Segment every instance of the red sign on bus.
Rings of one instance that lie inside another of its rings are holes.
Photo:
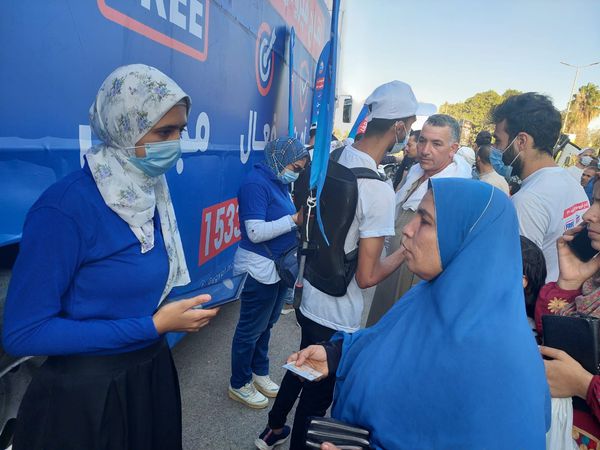
[[[202,217],[199,256],[199,260],[198,265],[202,265],[241,239],[241,235],[239,221],[238,212],[239,208],[237,198],[232,198],[221,203],[208,207],[203,210]]]

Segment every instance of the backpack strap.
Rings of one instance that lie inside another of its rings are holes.
[[[385,182],[386,178],[382,175],[375,171],[364,167],[356,167],[350,169],[357,179],[373,179]]]
[[[345,146],[341,146],[334,150],[330,153],[330,159],[334,161],[334,162],[338,162],[345,148]]]
[[[364,167],[355,167],[350,169],[357,179],[373,179],[385,182],[386,178],[382,175],[375,171]],[[330,159],[335,162],[338,162],[345,148],[345,146],[336,149],[330,153]]]

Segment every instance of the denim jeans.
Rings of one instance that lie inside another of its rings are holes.
[[[269,365],[268,350],[271,328],[278,320],[287,290],[280,282],[268,285],[260,283],[250,276],[248,276],[241,298],[240,318],[233,339],[231,357],[232,374],[230,380],[231,388],[238,389],[252,380],[252,373],[262,376],[269,374]]]

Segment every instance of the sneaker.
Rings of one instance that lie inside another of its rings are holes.
[[[295,310],[292,304],[289,304],[285,303],[281,311],[282,316],[283,315],[286,315],[291,313],[295,311]]]
[[[289,439],[290,435],[290,426],[285,425],[282,430],[280,434],[275,434],[268,426],[265,429],[255,441],[255,445],[258,449],[263,450],[268,450],[272,449],[277,446],[285,443]]]
[[[231,399],[238,401],[250,407],[250,408],[259,409],[265,408],[268,404],[268,399],[264,395],[257,391],[253,383],[250,382],[238,389],[234,389],[230,385],[228,389],[228,394]]]
[[[270,379],[269,375],[264,376],[260,376],[253,374],[253,382],[256,389],[266,396],[271,398],[275,398],[279,390],[279,385],[274,382]]]

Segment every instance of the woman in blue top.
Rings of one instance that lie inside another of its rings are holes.
[[[293,138],[280,138],[267,144],[264,151],[265,159],[254,167],[242,183],[238,192],[239,214],[242,238],[234,260],[234,272],[239,273],[245,272],[249,274],[241,299],[240,317],[232,343],[232,373],[228,391],[231,398],[253,408],[264,408],[269,404],[266,397],[275,397],[280,387],[269,378],[268,346],[271,328],[278,319],[288,288],[282,284],[275,267],[274,261],[291,248],[297,246],[296,228],[302,217],[300,213],[296,213],[289,191],[289,184],[295,181],[307,162],[308,153],[300,141]]]
[[[420,204],[416,216],[403,229],[403,241],[408,267],[426,281],[412,288],[375,326],[352,334],[338,334],[324,346],[312,346],[289,358],[299,365],[306,361],[322,372],[336,374],[336,389],[332,417],[370,429],[372,446],[379,449],[545,449],[545,432],[550,426],[550,399],[542,360],[528,323],[524,305],[518,221],[514,208],[506,195],[489,185],[473,180],[431,179],[431,188]]]
[[[181,157],[180,134],[186,125],[191,101],[175,82],[156,69],[141,64],[117,68],[104,82],[89,112],[92,129],[102,142],[88,151],[84,168],[59,181],[44,192],[27,214],[19,255],[14,268],[4,313],[3,344],[7,352],[14,355],[47,355],[47,360],[34,377],[24,397],[18,415],[13,447],[17,450],[112,449],[181,449],[181,413],[178,380],[169,349],[162,335],[175,330],[195,331],[206,324],[217,312],[189,309],[208,299],[202,296],[157,308],[173,287],[186,284],[190,281],[172,203],[164,174]]]

